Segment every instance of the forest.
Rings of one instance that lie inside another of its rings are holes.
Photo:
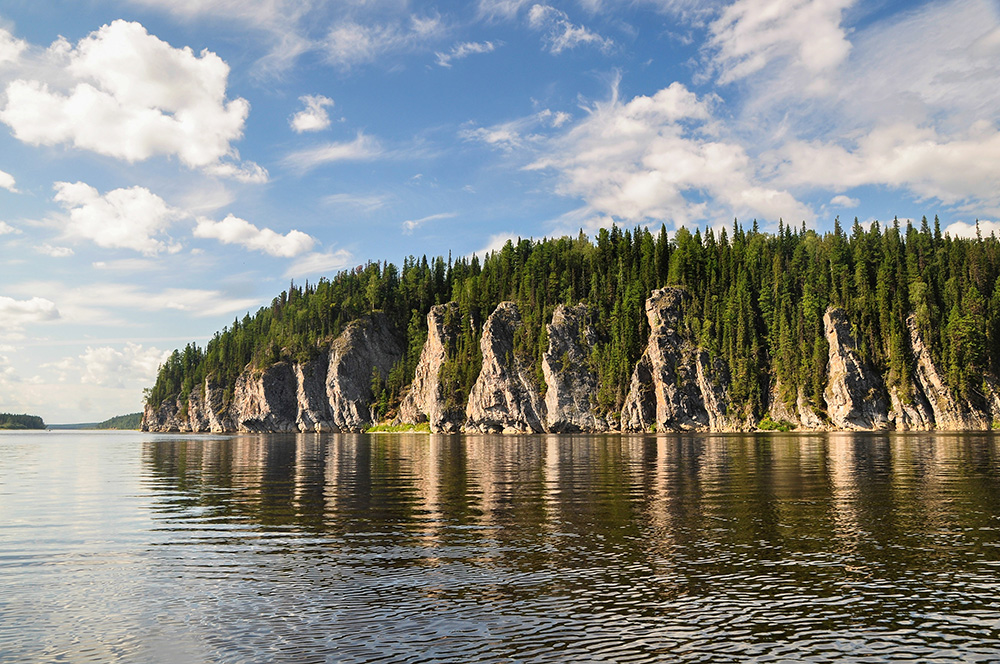
[[[47,428],[42,418],[38,416],[23,414],[0,413],[0,429],[14,430],[37,429],[39,430]]]
[[[440,374],[458,405],[464,404],[481,366],[480,338],[486,317],[503,301],[517,302],[524,323],[517,333],[515,353],[533,367],[542,391],[541,356],[547,346],[546,329],[556,305],[586,302],[600,341],[591,349],[589,364],[598,379],[597,409],[611,415],[620,412],[635,364],[650,335],[643,304],[653,289],[669,285],[685,287],[691,297],[682,324],[702,348],[725,361],[731,374],[730,396],[734,410],[758,418],[765,410],[772,385],[780,385],[780,398],[791,404],[800,388],[817,411],[822,412],[828,350],[823,331],[823,313],[830,304],[844,308],[853,326],[861,360],[882,373],[906,400],[911,390],[914,369],[906,320],[911,311],[950,387],[972,404],[981,403],[984,372],[1000,373],[1000,242],[995,236],[963,238],[942,234],[940,220],[863,225],[856,219],[848,231],[836,219],[831,233],[780,224],[776,233],[734,223],[731,229],[696,231],[613,227],[589,236],[513,240],[485,257],[406,257],[401,268],[389,262],[372,262],[302,286],[293,283],[267,306],[232,322],[202,348],[192,343],[171,354],[145,398],[154,407],[203,387],[206,377],[225,388],[225,400],[231,399],[236,377],[247,368],[264,368],[282,359],[306,360],[331,342],[351,320],[381,309],[405,337],[407,352],[388,376],[373,376],[373,388],[382,401],[381,412],[391,414],[412,378],[427,333],[426,314],[434,304],[456,301],[459,335]]]

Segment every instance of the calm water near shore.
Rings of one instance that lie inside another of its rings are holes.
[[[0,433],[0,662],[453,662],[1000,661],[1000,437],[991,434],[574,436],[287,435],[226,437],[153,435],[130,432]]]

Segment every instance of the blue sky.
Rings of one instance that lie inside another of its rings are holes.
[[[136,410],[165,353],[192,340],[202,343],[233,319],[266,304],[292,280],[300,283],[378,258],[400,263],[406,255],[468,254],[500,246],[508,237],[556,236],[610,225],[718,226],[736,219],[774,229],[779,219],[827,231],[838,214],[846,223],[939,216],[949,233],[993,232],[1000,214],[1000,6],[996,0],[909,1],[801,0],[624,0],[417,2],[402,0],[8,0],[0,10],[0,410],[38,414],[50,422],[92,421]]]

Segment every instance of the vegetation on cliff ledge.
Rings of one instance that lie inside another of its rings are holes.
[[[588,360],[599,381],[597,404],[603,412],[620,412],[632,370],[650,334],[643,305],[651,290],[668,285],[684,286],[692,296],[681,323],[703,348],[724,359],[731,373],[730,395],[735,406],[756,418],[762,415],[772,386],[780,386],[780,398],[791,404],[800,390],[816,410],[822,412],[828,350],[823,331],[823,313],[829,305],[843,307],[853,326],[861,359],[884,375],[905,401],[910,396],[914,368],[905,319],[913,311],[920,332],[953,390],[972,403],[979,402],[984,371],[1000,372],[1000,242],[995,237],[955,238],[942,234],[939,221],[863,226],[856,220],[848,233],[838,222],[829,234],[781,225],[775,234],[737,225],[720,232],[680,229],[671,236],[665,231],[602,229],[593,240],[585,236],[511,242],[483,258],[406,258],[401,269],[390,263],[373,262],[302,287],[293,284],[269,305],[218,332],[204,350],[193,344],[171,354],[146,398],[153,407],[201,388],[207,378],[223,387],[228,401],[237,376],[250,364],[261,368],[283,359],[307,359],[338,335],[350,321],[380,309],[406,338],[408,352],[375,392],[392,409],[411,380],[426,334],[426,314],[431,306],[454,300],[458,305],[453,322],[460,335],[440,373],[448,392],[465,400],[482,364],[479,343],[485,319],[501,301],[516,301],[524,323],[515,339],[516,353],[534,368],[541,383],[541,355],[547,346],[546,327],[557,304],[587,302],[599,339]]]

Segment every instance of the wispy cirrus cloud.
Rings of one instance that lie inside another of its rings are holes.
[[[445,53],[439,52],[435,53],[438,65],[449,69],[454,61],[463,59],[471,55],[489,53],[494,51],[497,47],[497,43],[490,41],[482,42],[463,42],[455,45],[449,52]]]
[[[378,140],[359,132],[353,141],[341,142],[332,142],[290,153],[281,161],[285,166],[301,172],[305,172],[326,164],[348,161],[365,161],[375,159],[383,155],[384,151]]]

